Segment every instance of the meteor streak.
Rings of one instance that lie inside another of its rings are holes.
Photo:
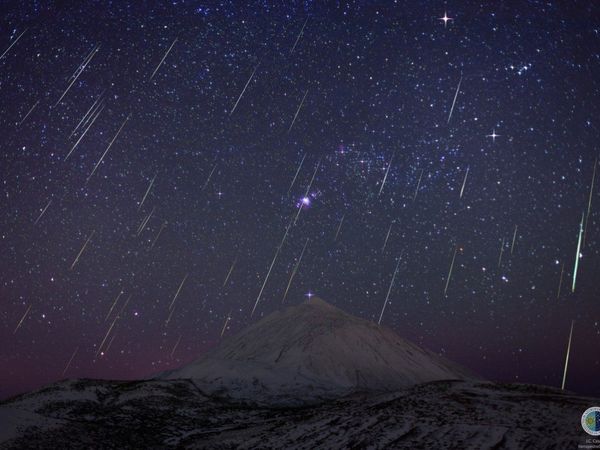
[[[155,245],[163,230],[166,226],[166,222],[163,222],[154,240],[153,241],[151,246],[150,249],[152,249]]]
[[[309,19],[309,17],[307,17],[301,29],[300,33],[299,33],[295,42],[290,52],[290,56],[293,53],[304,31],[306,25]]]
[[[451,108],[448,119],[447,123],[449,124],[449,123],[451,119],[452,115],[455,105],[460,89],[461,84],[462,80],[462,73],[457,87],[455,94]]]
[[[139,227],[137,231],[137,235],[139,236],[145,228],[150,219],[153,214],[155,210],[155,207],[153,207],[153,208],[148,215],[142,222]]]
[[[169,307],[169,309],[172,309],[174,305],[175,301],[180,293],[181,290],[189,274],[190,273],[186,273],[186,274],[181,282]]]
[[[260,60],[259,62],[255,67],[250,77],[246,83],[243,89],[233,107],[229,114],[231,116],[237,107],[238,104],[246,90],[249,84],[254,76],[257,69],[260,64]]]
[[[464,190],[466,184],[467,178],[469,171],[469,167],[467,167],[465,175],[460,192],[460,194],[459,198],[462,198]]]
[[[557,294],[557,300],[560,296],[560,294],[563,280],[564,270],[564,263],[563,261],[562,265],[560,277]]]
[[[52,201],[51,199],[43,209],[36,220],[35,219],[34,225],[38,223],[42,216],[43,216],[50,205]]]
[[[300,255],[291,274],[291,275],[282,299],[282,303],[284,302],[287,296],[289,289],[301,263],[303,255],[306,249],[309,239],[307,238]]]
[[[104,104],[99,109],[94,115],[93,119],[91,121],[87,126],[84,131],[80,136],[69,152],[65,157],[65,161],[68,159],[80,142],[82,140],[101,113],[104,108]]]
[[[576,280],[580,255],[581,245],[582,241],[583,229],[584,217],[585,213],[582,214],[582,219],[580,224],[580,228],[576,253],[575,258],[573,277],[572,284],[572,292],[576,291],[575,290]]]
[[[157,176],[157,174],[155,174],[155,175],[152,179],[143,197],[143,198],[138,207],[138,211],[142,206],[145,201],[146,198],[152,188],[152,187]]]
[[[58,100],[54,105],[55,108],[62,100],[85,69],[88,66],[92,59],[99,50],[100,46],[96,46],[84,60],[84,62],[79,66],[74,75],[71,82],[67,87],[61,96]]]
[[[114,326],[127,306],[132,296],[133,295],[129,295],[129,296],[124,304],[114,318],[105,336],[97,350],[95,356],[97,357],[101,352],[102,348]]]
[[[447,278],[444,291],[444,296],[446,295],[449,284],[451,277],[452,272],[455,259],[457,253],[458,247],[455,247],[454,253],[452,259]]]
[[[113,303],[108,313],[105,318],[105,322],[106,321],[112,312],[118,301],[120,297],[124,292],[121,290],[118,294]]]
[[[418,192],[421,182],[422,177],[423,175],[424,169],[422,169],[421,172],[414,195],[413,200],[414,201],[415,201],[417,196]]]
[[[38,100],[29,110],[23,118],[18,124],[19,126],[23,124],[23,123],[29,116],[33,111],[39,103],[40,101]]]
[[[129,119],[131,115],[130,113],[125,119],[113,138],[110,142],[105,151],[94,167],[91,173],[88,177],[85,183],[89,182],[90,179],[94,174],[100,164],[101,163],[108,152],[119,135],[121,131]]]
[[[29,306],[20,320],[17,325],[13,333],[14,334],[16,334],[17,330],[19,329],[29,312],[31,308],[31,305],[29,305]]]
[[[395,270],[393,274],[387,294],[379,317],[378,324],[379,326],[381,323],[381,321],[388,302],[391,291],[393,287],[394,281],[398,271],[400,262],[401,260],[401,256],[399,256],[397,264]]]
[[[102,101],[99,105],[98,103],[104,94],[105,90],[102,91],[102,92],[94,102],[71,133],[69,137],[70,138],[77,132],[82,125],[84,126],[88,121],[90,117],[92,117],[97,110],[102,104]],[[98,105],[98,108],[95,106]]]
[[[0,61],[10,50],[20,39],[26,32],[29,29],[25,29],[10,45],[0,56]]]
[[[67,364],[64,369],[62,373],[62,375],[63,377],[70,366],[77,352],[78,352],[79,346],[77,346]]]
[[[389,163],[383,179],[378,195],[379,196],[380,196],[384,187],[389,171],[393,160],[393,156],[392,156]]]
[[[222,329],[220,336],[222,338],[224,334],[229,321],[230,321],[231,317],[231,311],[230,311],[226,318],[225,322]]]
[[[592,197],[594,188],[595,176],[597,164],[597,157],[594,162],[594,166],[592,180],[591,182],[589,196],[587,213],[585,221],[583,239],[582,245],[584,246],[585,244],[586,237],[587,225],[591,210]]]
[[[155,69],[151,76],[150,75],[149,81],[151,81],[159,69],[162,65],[166,58],[177,41],[177,38],[175,38],[171,45],[166,52],[158,65]]]
[[[314,180],[321,163],[321,159],[320,158],[315,168],[315,170],[309,183],[306,190],[305,194],[303,198],[308,198],[310,191],[310,189]],[[303,202],[300,202],[296,216],[294,220],[294,226],[297,221],[301,211],[304,204]]]
[[[225,287],[225,286],[231,275],[237,262],[237,257],[236,257],[233,262],[229,270],[222,286]]]
[[[341,229],[345,216],[346,215],[343,215],[338,226],[334,239],[334,242],[338,240],[337,239]]]
[[[170,357],[173,358],[174,353],[180,342],[182,337],[182,335],[180,335],[172,350],[170,354]]]
[[[306,153],[305,153],[302,158],[295,174],[288,190],[288,195],[291,190],[296,180],[303,163],[306,156]]]
[[[307,89],[302,99],[302,100],[297,109],[291,124],[288,130],[288,134],[290,132],[294,124],[302,106],[308,93],[308,89]]]
[[[84,251],[95,232],[93,229],[91,233],[85,242],[83,246],[75,259],[72,264],[70,268],[70,270],[74,270],[73,269],[77,263],[80,257]]]
[[[567,349],[565,362],[564,366],[563,377],[561,387],[562,390],[564,390],[565,386],[567,371],[569,359],[572,337],[574,322],[574,320],[571,321],[571,326],[569,336],[568,345]]]
[[[268,280],[273,267],[280,251],[284,243],[290,228],[291,228],[292,222],[291,220],[286,229],[284,235],[278,247],[277,248],[274,256],[262,285],[251,313],[251,317],[252,317],[260,300],[261,297]]]
[[[382,252],[384,252],[390,235],[393,224],[393,222],[392,222],[389,227],[384,243],[382,248]]]
[[[215,164],[208,177],[201,190],[202,191],[207,187],[215,170],[217,166],[217,164]]]
[[[498,262],[498,267],[500,267],[502,259],[505,243],[505,238],[502,238],[501,246],[500,251]]]
[[[515,225],[515,227],[512,241],[511,248],[511,256],[513,253],[514,247],[517,235],[517,225]]]

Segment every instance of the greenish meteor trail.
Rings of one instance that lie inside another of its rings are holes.
[[[572,287],[572,292],[576,291],[575,290],[576,280],[578,268],[578,264],[580,256],[580,252],[582,240],[583,230],[584,230],[583,225],[584,221],[585,213],[582,214],[582,219],[580,224],[580,228],[577,249],[575,259],[573,276]]]

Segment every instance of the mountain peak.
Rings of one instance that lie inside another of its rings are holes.
[[[203,390],[225,392],[230,396],[263,398],[267,395],[304,397],[309,394],[320,396],[333,392],[360,390],[393,390],[429,381],[471,378],[466,370],[398,336],[390,329],[351,315],[317,297],[313,297],[304,303],[275,312],[220,343],[215,349],[190,364],[163,375],[166,379],[189,378],[201,384]]]

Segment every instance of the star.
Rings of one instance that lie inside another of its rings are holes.
[[[442,17],[437,20],[440,20],[444,22],[445,28],[447,25],[448,21],[455,20],[452,18],[447,16],[447,12],[445,12],[443,17]]]
[[[495,133],[495,129],[493,129],[492,133],[488,135],[485,136],[487,137],[491,137],[493,140],[494,143],[496,138],[497,137],[501,136]]]

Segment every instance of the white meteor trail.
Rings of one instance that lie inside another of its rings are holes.
[[[0,61],[20,39],[27,31],[29,29],[25,29],[10,45],[0,56]]]
[[[85,136],[94,123],[101,113],[104,108],[104,105],[102,105],[97,112],[94,113],[94,116],[90,123],[87,126],[84,131],[80,136],[64,159],[67,160]]]
[[[300,171],[306,156],[306,153],[305,153],[302,158],[299,164],[296,172],[291,183],[287,193],[289,194],[295,182]]]
[[[415,201],[417,196],[418,192],[421,182],[422,177],[424,172],[424,168],[423,170],[422,168],[420,176],[418,180],[417,186],[415,190],[414,196],[413,197],[413,201]]]
[[[388,302],[390,294],[394,284],[395,278],[397,274],[399,267],[400,262],[401,260],[401,256],[399,256],[397,264],[391,280],[389,288],[387,292],[385,300],[379,317],[378,324],[379,325],[381,324],[382,318]]]
[[[339,224],[334,238],[334,242],[338,240],[337,239],[339,234],[344,220],[345,214],[344,214],[341,219]]]
[[[469,172],[469,167],[467,167],[466,171],[462,185],[460,192],[459,198],[462,198],[466,183],[468,174]]]
[[[231,318],[231,310],[227,316],[222,329],[220,336],[222,338],[226,330],[226,328]]]
[[[17,331],[20,327],[27,316],[31,308],[31,305],[29,305],[29,306],[20,320],[17,325],[13,333],[14,334],[16,334]]]
[[[138,207],[138,212],[140,208],[141,208],[145,201],[147,196],[152,188],[152,187],[157,176],[157,174],[155,174],[155,175],[152,179]]]
[[[511,256],[513,253],[514,247],[517,235],[517,230],[518,228],[516,224],[515,227],[512,241],[511,248]]]
[[[42,216],[43,216],[50,205],[52,201],[51,199],[43,209],[37,218],[34,223],[34,225],[38,223]]]
[[[91,173],[88,177],[85,183],[89,182],[90,179],[94,174],[100,164],[101,163],[108,152],[119,135],[121,131],[129,119],[131,115],[130,113],[125,119],[118,130],[113,138],[110,142],[103,154],[94,167]]]
[[[282,299],[282,303],[284,302],[286,298],[291,285],[294,278],[297,272],[301,262],[308,243],[310,239],[307,238],[297,262],[296,263],[292,272],[288,283]]]
[[[40,102],[38,99],[36,102],[29,110],[23,118],[18,124],[18,126],[22,125],[24,122],[29,116]]]
[[[563,281],[564,269],[564,263],[563,261],[562,265],[560,277],[557,294],[557,300],[560,296],[560,294]]]
[[[173,358],[174,353],[180,342],[182,337],[182,335],[180,335],[172,350],[170,354],[170,357]]]
[[[105,322],[107,320],[112,312],[118,301],[121,296],[124,292],[121,290],[118,294],[114,301],[105,318]]]
[[[393,224],[393,222],[392,222],[389,227],[384,243],[382,248],[382,252],[384,252],[390,235]]]
[[[594,187],[595,177],[597,165],[597,157],[594,162],[593,174],[591,183],[590,188],[587,213],[585,221],[583,239],[582,245],[585,246],[586,237],[587,225],[588,221],[591,211],[591,206]]]
[[[263,292],[268,280],[273,267],[282,247],[283,247],[284,243],[292,224],[292,221],[290,221],[286,228],[284,235],[279,245],[276,250],[275,254],[271,263],[260,290],[251,313],[250,317],[252,317],[261,298]]]
[[[237,262],[237,259],[239,258],[236,257],[233,262],[231,266],[223,283],[222,287],[226,287],[225,286],[231,275]]]
[[[561,387],[562,390],[564,390],[565,386],[567,372],[571,345],[573,329],[574,324],[574,320],[571,321],[571,326],[569,336],[568,345],[567,349],[565,362],[564,366],[563,377]]]
[[[124,304],[114,318],[113,321],[110,326],[105,335],[105,336],[97,350],[95,355],[96,357],[100,354],[105,343],[113,328],[117,321],[121,316],[128,304],[132,296],[131,294],[127,299]],[[112,339],[110,342],[112,343]]]
[[[578,240],[577,249],[575,257],[574,269],[573,273],[572,288],[572,292],[575,292],[576,280],[580,256],[581,246],[582,241],[583,229],[584,217],[585,213],[583,213],[580,225],[579,235]]]
[[[163,230],[166,226],[167,222],[163,222],[156,236],[151,245],[150,249],[153,249]]]
[[[309,90],[307,89],[297,109],[291,124],[288,130],[288,134],[290,132],[294,124],[307,95]]]
[[[207,187],[210,181],[215,170],[216,170],[217,164],[215,164],[208,177],[201,190],[202,191]]]
[[[149,81],[151,81],[159,69],[160,68],[170,52],[177,41],[179,39],[175,38],[171,45],[166,52],[158,65],[155,69],[151,76],[150,75]]]
[[[169,307],[169,309],[172,309],[176,300],[179,295],[186,280],[189,274],[187,272],[180,284],[178,289],[177,290]]]
[[[246,83],[243,89],[233,107],[229,114],[231,116],[237,107],[238,104],[245,92],[249,84],[254,76],[256,71],[260,64],[260,61],[255,67],[250,77]]]
[[[105,90],[102,91],[102,92],[94,102],[71,133],[68,138],[70,138],[78,131],[80,127],[84,126],[102,104],[103,102],[98,103],[101,99],[104,94]]]
[[[70,268],[70,270],[74,270],[73,269],[77,263],[80,257],[84,251],[95,232],[93,229],[91,233],[85,242],[83,246],[75,259],[72,264]]]
[[[74,358],[78,351],[79,347],[80,346],[77,346],[74,351],[71,357],[65,367],[63,371],[61,376],[64,376],[71,364]]]
[[[303,198],[307,198],[309,195],[311,187],[321,163],[321,159],[319,159],[307,188],[305,194]],[[304,204],[302,201],[299,204],[298,210],[296,216],[294,220],[294,225],[295,225],[297,221]]]
[[[505,244],[505,238],[502,238],[500,252],[498,262],[498,267],[502,266],[501,265],[502,258],[504,250]]]
[[[173,307],[170,312],[166,321],[165,322],[165,328],[168,325],[176,309],[177,308]]]
[[[455,258],[457,253],[458,247],[455,247],[455,248],[448,274],[444,290],[444,296],[446,295],[449,284],[451,277],[453,269],[454,261],[455,263]]]
[[[451,108],[448,119],[447,123],[449,124],[449,123],[451,119],[452,115],[455,105],[460,89],[461,84],[462,80],[462,73],[457,87],[455,94]]]
[[[378,196],[380,196],[382,192],[385,185],[388,174],[393,160],[393,156],[392,156],[389,163],[387,168],[379,191]]]
[[[293,46],[290,52],[290,56],[293,53],[300,39],[303,34],[305,27],[309,19],[309,17],[307,17],[302,27],[300,32],[297,37]]]
[[[62,100],[85,69],[88,66],[92,59],[99,50],[100,46],[98,44],[86,58],[84,61],[76,71],[76,73],[72,80],[58,100],[54,105],[55,108]]]
[[[137,235],[139,236],[142,233],[150,219],[154,213],[155,209],[155,207],[153,207],[153,208],[147,216],[142,222],[139,227],[137,231]]]

